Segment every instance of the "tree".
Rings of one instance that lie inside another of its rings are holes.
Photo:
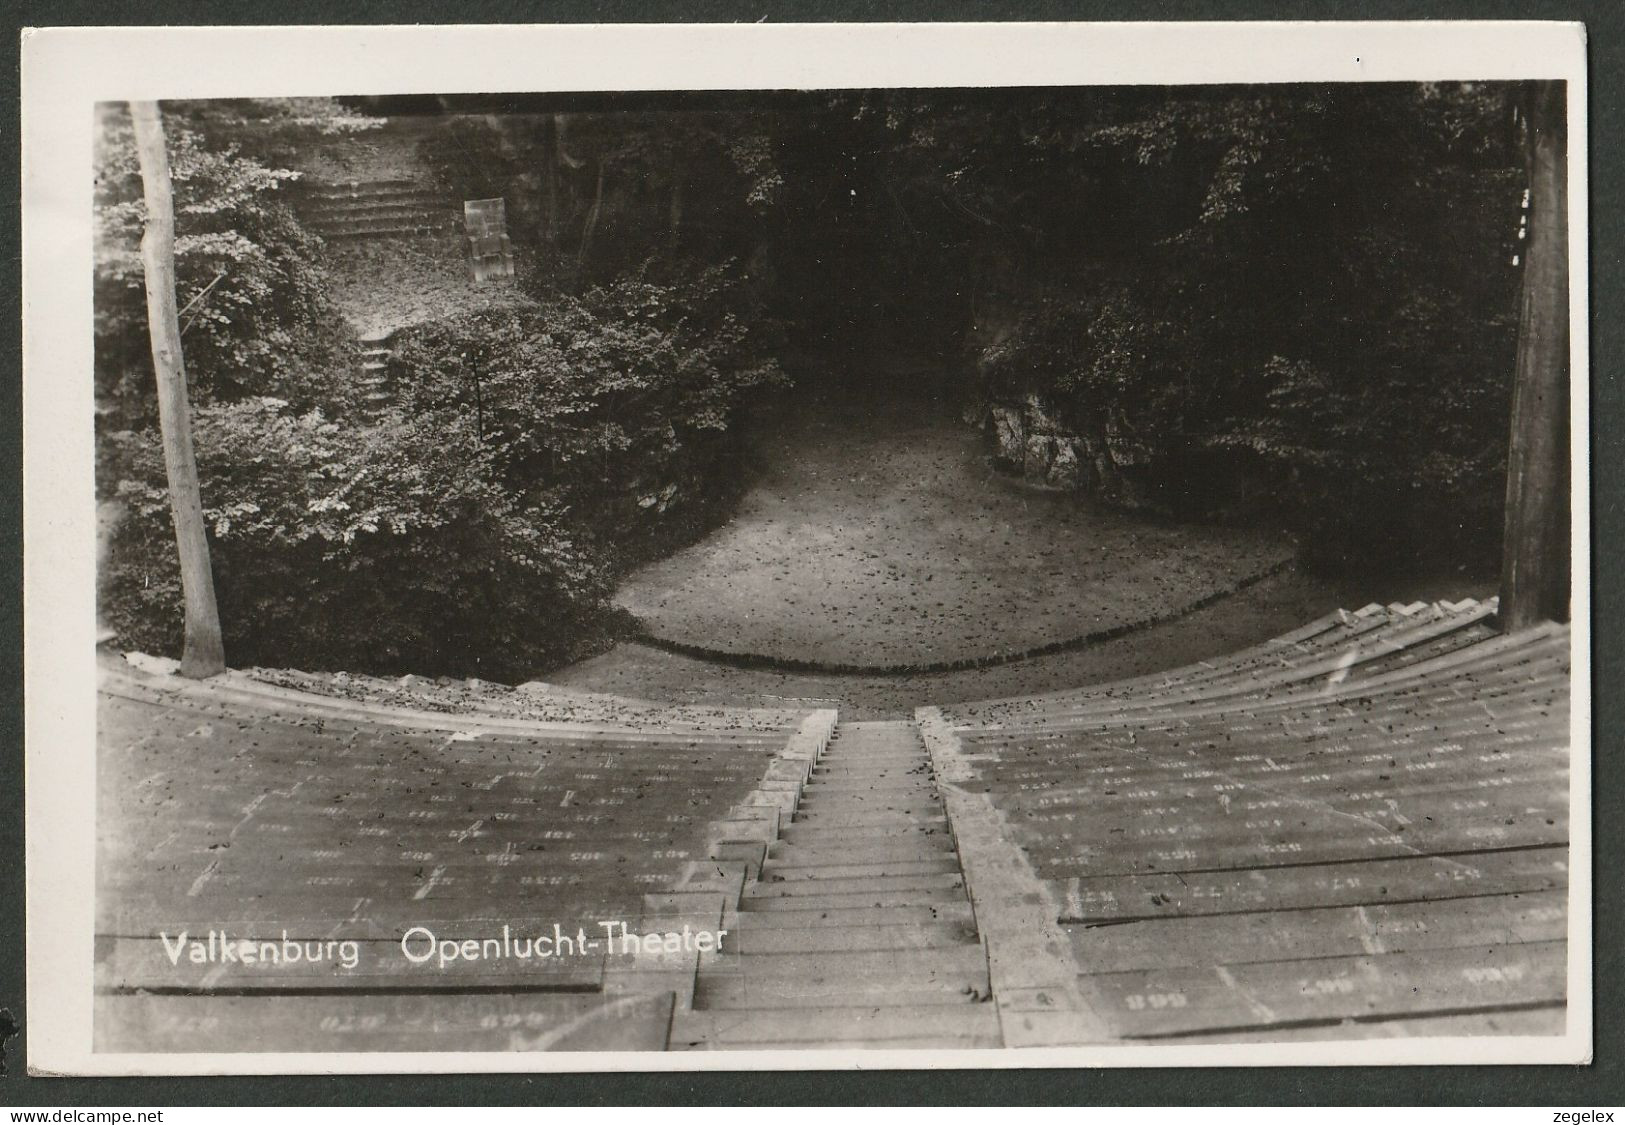
[[[1548,81],[1533,86],[1526,100],[1523,115],[1529,206],[1508,466],[1500,618],[1508,633],[1551,619],[1568,617],[1568,517],[1567,442],[1569,325],[1567,254],[1567,192],[1564,104],[1566,84]]]
[[[321,240],[305,229],[290,203],[301,174],[286,166],[286,150],[320,126],[291,124],[288,115],[238,120],[252,105],[187,103],[184,108],[165,105],[164,128],[175,215],[175,269],[190,396],[193,407],[269,393],[303,408],[331,401],[355,367],[353,336],[332,299]],[[100,426],[107,431],[144,428],[156,424],[140,245],[145,221],[142,180],[131,123],[123,105],[103,108],[96,154],[96,371]]]
[[[180,562],[185,618],[184,645],[180,674],[205,679],[225,670],[224,652],[191,435],[189,406],[176,300],[174,249],[174,215],[169,163],[162,121],[156,101],[130,102],[144,191],[147,225],[141,244],[153,362],[158,386],[158,405],[171,508]]]

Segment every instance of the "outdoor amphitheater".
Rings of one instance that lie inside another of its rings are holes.
[[[99,1053],[947,1050],[1562,1036],[1569,1016],[1572,628],[1568,622],[1566,365],[1540,350],[1565,313],[1527,296],[1557,276],[1538,150],[1529,274],[1450,281],[1490,309],[1481,322],[1449,326],[1448,285],[1417,299],[1429,332],[1461,331],[1506,361],[1502,389],[1466,392],[1431,415],[1445,376],[1408,381],[1413,355],[1339,385],[1317,339],[1369,314],[1384,340],[1422,315],[1408,305],[1316,324],[1307,343],[1281,328],[1242,376],[1146,357],[1152,335],[1113,337],[1126,298],[1089,303],[1154,254],[1202,191],[1140,199],[1149,174],[1112,147],[1135,101],[1089,103],[1051,160],[1121,161],[1086,181],[1129,219],[1099,222],[1096,273],[1023,250],[1068,299],[979,296],[960,302],[932,249],[966,229],[1015,259],[1022,234],[973,210],[999,194],[963,197],[945,220],[929,209],[922,163],[955,141],[952,115],[921,112],[877,173],[866,132],[844,162],[794,159],[841,130],[880,130],[843,102],[765,109],[764,140],[688,109],[669,147],[623,143],[633,125],[593,105],[507,116],[457,106],[362,105],[338,141],[310,142],[293,211],[322,246],[344,338],[331,402],[268,361],[265,388],[189,337],[199,414],[203,509],[226,621],[225,671],[189,667],[178,646],[181,586],[152,418],[109,376],[106,414],[146,435],[103,494],[105,613],[98,662],[94,1047]],[[605,245],[721,259],[770,203],[790,217],[744,250],[751,267],[735,310],[704,323],[711,276],[605,281],[625,266]],[[1168,382],[1141,396],[1117,368],[1086,382],[1049,353],[1074,346],[1052,319],[1091,309],[1088,348],[1118,350]],[[1518,220],[1514,153],[1491,173],[1449,165]],[[789,324],[773,362],[723,353],[747,323]],[[1225,254],[1170,250],[1158,267],[1234,281]],[[1176,110],[1263,131],[1253,101]],[[1222,339],[1244,350],[1250,335],[1312,317],[1262,312]],[[1200,188],[1213,174],[1206,133],[1183,158]],[[763,196],[762,151],[777,151],[784,196]],[[653,367],[687,347],[670,381],[674,422]],[[1316,191],[1320,156],[1280,159]],[[1433,91],[1382,112],[1435,114]],[[1483,110],[1481,88],[1460,93],[1461,114]]]
[[[98,794],[103,879],[96,909],[99,1050],[733,1050],[759,1048],[966,1048],[1558,1033],[1566,1010],[1570,630],[1555,623],[1503,634],[1493,598],[1341,608],[1266,641],[1191,665],[1069,690],[930,706],[891,718],[847,719],[840,707],[654,703],[563,687],[244,671],[193,682],[150,660],[103,657]],[[684,931],[724,935],[713,943],[665,940]],[[267,943],[256,964],[223,954]],[[555,951],[534,938],[580,936]]]
[[[235,671],[200,684],[107,657],[101,685],[103,867],[129,873],[102,885],[97,942],[101,1049],[429,1050],[591,1049],[940,1048],[1555,1033],[1564,1019],[1568,801],[1568,629],[1554,625],[1501,635],[1492,599],[1341,609],[1226,658],[1077,690],[921,708],[897,720],[844,721],[838,709],[671,706],[566,690],[471,688],[349,676],[342,696]],[[414,926],[458,942],[554,930],[595,938],[598,948],[554,957],[408,961],[398,950]],[[229,940],[359,941],[359,971],[327,959],[268,966],[165,956],[166,942]],[[605,920],[640,934],[726,932],[718,950],[627,949],[605,938]]]

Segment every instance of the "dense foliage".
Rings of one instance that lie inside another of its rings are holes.
[[[776,200],[782,181],[774,156],[779,116],[762,111],[715,108],[693,112],[623,110],[454,115],[427,133],[418,153],[452,198],[502,197],[507,201],[510,234],[534,251],[542,282],[553,287],[584,288],[634,274],[680,283],[716,264],[748,255],[760,240],[762,222]]]
[[[1077,438],[1093,469],[1086,483],[1111,498],[1197,516],[1258,509],[1261,497],[1298,529],[1311,556],[1368,566],[1430,551],[1447,557],[1493,559],[1498,533],[1515,331],[1519,202],[1524,185],[1507,87],[1415,86],[1074,94],[1040,101],[1007,94],[969,97],[949,109],[928,96],[901,93],[861,107],[891,154],[875,174],[908,221],[890,242],[899,268],[932,308],[963,308],[961,346],[976,366],[975,394],[992,403],[1035,402]]]
[[[249,395],[273,394],[308,407],[343,393],[343,375],[354,369],[350,336],[328,294],[318,241],[299,224],[288,198],[298,173],[244,153],[236,143],[211,137],[206,128],[219,122],[186,122],[170,117],[166,123],[175,205],[177,294],[190,391],[195,402],[229,401]],[[139,247],[145,214],[140,176],[128,114],[112,106],[104,110],[98,151],[96,190],[96,375],[99,400],[111,428],[151,424],[155,411],[143,278]]]
[[[311,667],[525,676],[542,662],[579,655],[595,629],[604,583],[593,554],[571,537],[564,513],[543,498],[522,502],[500,483],[490,453],[447,437],[447,416],[393,416],[380,426],[335,422],[318,412],[298,413],[282,400],[262,397],[203,407],[195,413],[196,442],[214,572],[228,655],[234,664],[268,663]],[[128,508],[108,566],[104,614],[125,645],[150,651],[179,651],[180,591],[161,452],[149,434],[131,435],[129,472],[117,489]]]
[[[171,120],[182,297],[199,469],[225,644],[233,662],[467,674],[516,679],[592,651],[614,625],[604,599],[618,569],[702,528],[737,482],[735,418],[755,390],[781,379],[732,310],[735,288],[720,269],[700,270],[676,288],[629,278],[576,295],[537,286],[542,304],[520,298],[403,332],[390,367],[391,399],[381,407],[362,400],[354,345],[328,302],[319,244],[278,195],[293,176]],[[99,210],[105,236],[98,262],[101,491],[122,510],[103,582],[103,617],[128,647],[175,653],[180,643],[180,591],[163,462],[155,428],[140,265],[135,246],[142,216],[127,123],[114,120],[104,152],[103,183],[113,184]]]
[[[624,566],[698,530],[739,479],[736,417],[758,390],[783,382],[777,365],[758,351],[755,340],[729,305],[734,287],[719,268],[691,277],[680,285],[659,285],[631,278],[577,295],[545,289],[535,306],[499,306],[419,326],[402,334],[392,365],[403,416],[444,419],[449,439],[469,444],[487,458],[501,486],[523,500],[540,496],[568,511],[593,538],[615,548],[615,565]]]

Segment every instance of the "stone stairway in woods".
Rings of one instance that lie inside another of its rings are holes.
[[[362,357],[357,377],[368,412],[381,412],[394,397],[386,372],[396,332],[405,326],[486,306],[494,300],[513,300],[512,287],[501,287],[503,295],[475,295],[470,270],[478,277],[513,277],[514,257],[505,232],[486,236],[480,244],[484,256],[474,263],[468,261],[463,208],[429,185],[411,179],[375,179],[347,182],[320,182],[303,185],[295,202],[306,227],[332,243],[329,261],[337,288],[338,302],[357,334]],[[503,209],[498,199],[479,213],[487,219],[481,230],[501,228]]]
[[[456,226],[460,216],[440,193],[416,181],[401,179],[386,179],[343,183],[324,183],[312,185],[305,191],[301,212],[308,226],[325,239],[338,241],[405,236],[449,230]]]
[[[358,382],[362,388],[363,396],[371,409],[379,410],[394,397],[389,390],[387,368],[393,349],[394,331],[374,329],[360,336],[361,360]]]
[[[810,774],[789,821],[753,864],[736,912],[733,951],[699,967],[691,1010],[676,1013],[670,1040],[672,1050],[810,1047],[994,1047],[1002,1045],[997,1010],[989,1001],[988,964],[927,750],[913,721],[840,723]]]

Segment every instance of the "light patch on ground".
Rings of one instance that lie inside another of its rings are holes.
[[[1227,654],[1290,630],[1334,609],[1411,596],[1452,599],[1493,595],[1493,581],[1438,576],[1401,580],[1388,575],[1331,582],[1292,568],[1185,617],[1085,648],[998,666],[942,673],[895,675],[819,674],[728,667],[631,643],[547,675],[551,682],[587,691],[615,692],[674,703],[746,706],[838,706],[847,721],[908,717],[916,707],[1056,691],[1137,676]]]
[[[513,282],[495,282],[476,286],[470,279],[461,232],[329,243],[326,262],[332,280],[334,299],[362,339],[381,337],[408,326],[496,305],[529,303]]]
[[[759,444],[766,469],[728,524],[687,550],[636,571],[617,593],[616,602],[642,619],[652,637],[720,653],[847,668],[926,667],[1012,655],[1175,613],[1282,563],[1293,553],[1286,539],[1256,531],[1161,522],[1099,509],[1072,495],[1027,490],[995,472],[986,461],[978,435],[931,403],[878,396],[794,412]]]

